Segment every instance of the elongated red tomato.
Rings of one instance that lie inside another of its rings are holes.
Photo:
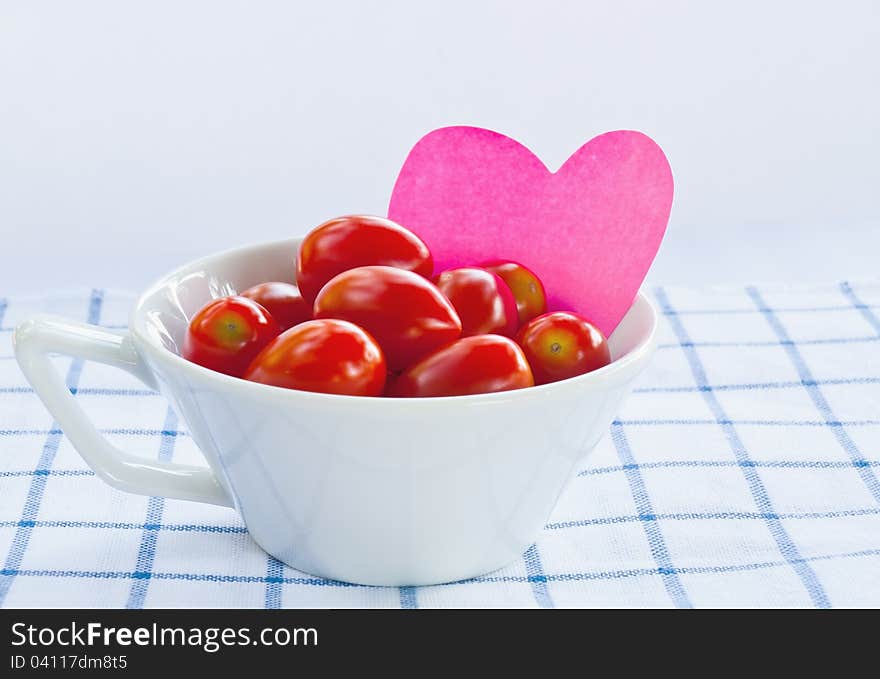
[[[311,305],[305,301],[296,286],[288,283],[280,282],[266,282],[254,286],[240,293],[241,296],[254,300],[265,308],[284,331],[311,318]]]
[[[520,347],[510,339],[497,335],[479,335],[459,339],[435,351],[403,372],[390,386],[386,393],[391,396],[402,397],[427,397],[467,395],[511,390],[533,386],[534,382],[530,368]]]
[[[569,378],[595,370],[610,363],[610,352],[606,339],[599,329],[584,318],[572,312],[551,312],[535,318],[521,329],[517,338],[533,371],[536,384],[543,384]]]
[[[244,374],[245,379],[271,385],[313,392],[363,396],[378,396],[383,392],[387,372],[384,356],[376,341],[363,329],[349,322],[331,319],[305,321],[284,332],[276,338],[258,354]]]
[[[508,286],[498,275],[481,268],[471,267],[462,267],[442,272],[436,279],[437,288],[449,299],[462,321],[462,336],[485,334],[497,334],[513,336],[519,325],[517,307],[513,295]]]
[[[414,234],[391,220],[374,216],[354,215],[330,220],[313,229],[304,239],[297,255],[296,264],[297,283],[304,298],[310,303],[314,302],[320,290],[330,279],[346,270],[369,265],[384,265],[411,271],[429,278],[433,271],[433,259],[427,246]]]
[[[521,264],[505,260],[495,260],[481,264],[481,267],[498,275],[507,283],[512,292],[515,299],[519,317],[519,323],[523,324],[546,311],[546,297],[544,287],[537,275]]]
[[[237,295],[213,300],[200,309],[190,321],[183,343],[181,352],[184,358],[215,371],[240,377],[254,357],[273,339],[279,334],[281,329],[265,308],[252,300]]]
[[[430,281],[411,271],[385,266],[366,266],[348,270],[336,276],[322,288],[314,303],[314,318],[341,318],[363,327],[377,340],[385,355],[389,368],[393,371],[402,370],[433,350],[459,337],[461,333],[461,320],[448,301]]]

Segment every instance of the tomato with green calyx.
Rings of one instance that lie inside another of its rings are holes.
[[[273,339],[281,332],[281,328],[266,309],[253,300],[238,295],[213,300],[200,309],[190,321],[183,341],[181,353],[184,358],[210,369],[233,376],[241,376],[255,356]]]
[[[512,292],[516,302],[520,324],[523,324],[546,311],[546,297],[544,287],[537,275],[521,264],[505,260],[493,260],[479,266],[498,275],[506,282]]]
[[[584,318],[572,312],[552,312],[537,317],[521,328],[516,338],[522,348],[534,374],[536,384],[545,384],[587,373],[609,364],[611,360],[610,351],[605,337],[597,327]]]

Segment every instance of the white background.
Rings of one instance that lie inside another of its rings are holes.
[[[860,278],[877,275],[880,234],[880,2],[803,2],[430,2],[49,2],[0,0],[0,294],[84,285],[137,289],[178,263],[225,247],[302,233],[326,218],[348,212],[383,213],[398,169],[412,143],[433,127],[462,123],[491,127],[522,140],[555,169],[582,142],[602,131],[628,127],[648,132],[666,149],[676,177],[676,197],[668,236],[651,275],[658,282],[691,283]]]

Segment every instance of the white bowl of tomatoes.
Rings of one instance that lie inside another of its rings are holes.
[[[188,264],[158,280],[136,303],[127,335],[47,316],[29,320],[15,331],[16,354],[27,377],[88,464],[110,484],[127,491],[236,507],[256,542],[273,556],[302,571],[326,578],[371,585],[425,585],[483,575],[518,558],[536,538],[573,471],[604,434],[632,381],[643,370],[653,351],[657,314],[641,293],[608,340],[583,315],[565,310],[546,310],[540,279],[523,263],[499,259],[435,273],[429,249],[411,231],[382,218],[354,216],[329,220],[305,237],[235,249]],[[47,355],[59,352],[108,363],[133,373],[168,397],[206,457],[207,468],[146,461],[117,449],[99,435],[54,372]]]

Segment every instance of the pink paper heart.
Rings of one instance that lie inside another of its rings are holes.
[[[644,134],[633,131],[613,131],[595,137],[579,149],[553,174],[531,151],[513,139],[483,128],[455,126],[429,132],[411,149],[393,189],[388,217],[414,231],[428,244],[435,258],[435,271],[499,258],[515,260],[532,269],[544,281],[550,310],[575,310],[590,319],[608,336],[627,312],[656,254],[667,225],[673,197],[673,179],[668,161],[659,146]]]

